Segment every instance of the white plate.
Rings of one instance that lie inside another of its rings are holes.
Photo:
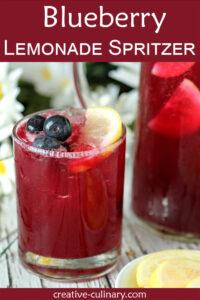
[[[130,262],[126,265],[124,267],[120,272],[117,277],[115,284],[115,287],[118,288],[138,288],[136,280],[136,270],[137,266],[139,263],[145,256],[140,256],[142,257],[139,257]]]

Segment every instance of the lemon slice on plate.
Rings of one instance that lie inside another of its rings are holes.
[[[177,287],[175,288],[184,287],[200,287],[200,250],[180,249],[173,249],[171,250],[165,250],[158,252],[152,253],[135,259],[129,263],[122,269],[118,275],[115,286],[119,288],[125,287],[132,288],[162,288]]]
[[[189,288],[200,288],[200,277],[198,277],[194,279],[188,283],[186,287]]]
[[[98,147],[103,148],[110,145],[114,143],[122,136],[123,132],[123,127],[120,115],[117,111],[110,107],[96,107],[92,108],[88,108],[86,111],[86,122],[82,132],[84,140],[89,144],[93,144]]]
[[[150,279],[152,274],[163,262],[168,261],[172,259],[177,259],[180,257],[186,258],[190,258],[194,260],[198,260],[200,264],[200,251],[196,250],[192,250],[182,249],[184,250],[178,249],[173,249],[171,250],[165,250],[158,252],[153,253],[146,256],[141,261],[138,266],[137,269],[136,275],[137,281],[138,286],[146,288],[151,287]],[[200,269],[200,265],[199,266]]]
[[[157,288],[183,288],[187,286],[188,282],[189,282],[199,276],[200,276],[200,261],[196,261],[191,259],[183,258],[175,258],[177,259],[173,259],[167,260],[160,264],[151,276],[150,281],[150,286],[148,287]]]

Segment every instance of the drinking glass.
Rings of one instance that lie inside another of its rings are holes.
[[[26,127],[27,121],[34,115],[29,115],[17,123],[13,131],[17,194],[18,216],[19,250],[20,259],[24,266],[34,272],[46,277],[63,280],[74,280],[98,277],[111,271],[116,264],[120,254],[121,240],[122,210],[124,175],[125,151],[125,128],[122,136],[113,144],[103,148],[84,151],[70,152],[65,149],[44,150],[31,146],[31,137],[27,136]],[[57,114],[66,116],[71,122],[74,127],[81,127],[81,121],[85,116],[85,109],[79,108],[67,108],[63,110],[49,110],[36,113],[46,117]]]

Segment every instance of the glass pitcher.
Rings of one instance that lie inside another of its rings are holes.
[[[133,182],[133,207],[137,216],[144,221],[160,230],[186,237],[200,237],[200,63],[190,62],[159,62],[153,63],[149,62],[142,65],[140,92],[140,98],[139,113],[137,123],[135,147],[134,177]]]

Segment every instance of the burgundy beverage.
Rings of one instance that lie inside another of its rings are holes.
[[[181,235],[196,236],[200,236],[200,63],[188,62],[159,62],[155,63],[143,63],[141,77],[140,99],[139,114],[137,124],[135,156],[133,188],[133,206],[137,216],[160,229]]]
[[[19,241],[19,252],[21,260],[25,266],[37,273],[50,277],[61,279],[75,279],[93,277],[107,273],[115,265],[120,252],[124,168],[125,146],[125,132],[112,144],[100,148],[95,141],[91,143],[87,136],[87,111],[79,109],[67,109],[66,111],[52,110],[42,112],[26,117],[15,126],[14,137],[18,207]],[[55,117],[59,119],[60,116],[65,118],[71,126],[68,130],[68,137],[54,139],[51,134],[57,134],[57,128],[50,128],[53,124],[50,119]],[[38,122],[43,123],[41,129],[37,128]],[[48,137],[44,137],[44,130]],[[36,126],[35,130],[30,126]],[[92,133],[88,131],[88,135]]]

